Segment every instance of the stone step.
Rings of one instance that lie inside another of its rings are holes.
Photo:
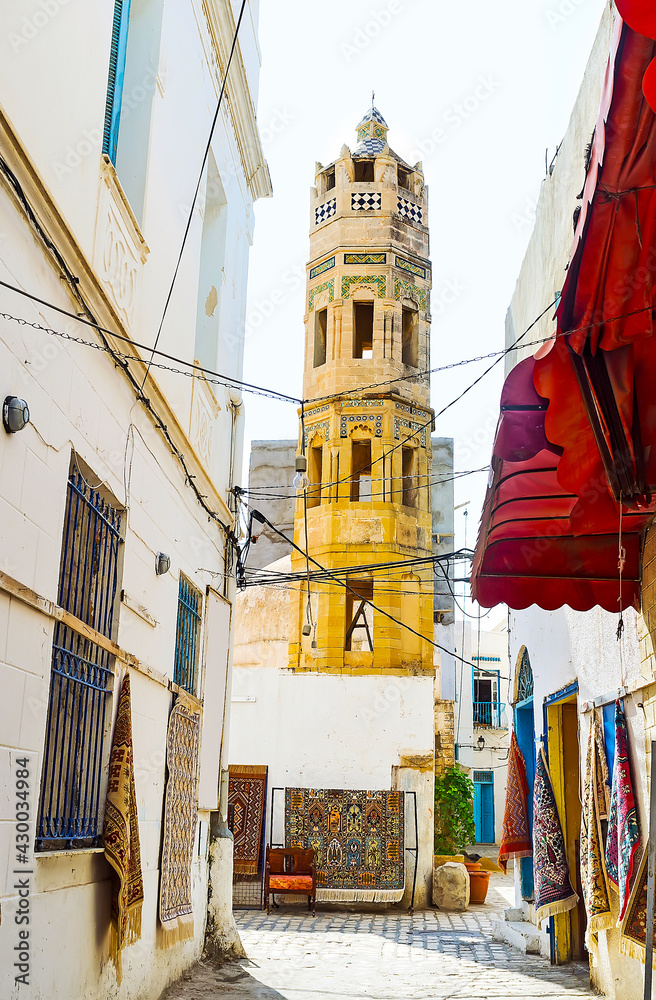
[[[528,921],[520,920],[495,920],[492,925],[492,935],[494,940],[507,943],[524,954],[540,954],[540,935],[537,927]]]

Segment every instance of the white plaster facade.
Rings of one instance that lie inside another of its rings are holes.
[[[153,345],[184,230],[236,24],[230,0],[133,1],[116,167],[101,153],[114,3],[19,2],[0,9],[0,34],[5,41],[0,73],[0,279],[76,315],[87,309],[107,332],[104,346],[135,358],[126,362],[134,381],[111,355],[5,319],[0,324],[0,398],[13,394],[28,401],[32,420],[21,433],[0,433],[0,768],[3,795],[0,806],[0,996],[28,995],[14,980],[15,916],[19,902],[11,867],[15,812],[11,791],[16,758],[30,757],[32,820],[38,811],[69,463],[73,453],[126,511],[114,635],[115,694],[126,668],[131,674],[136,791],[145,893],[141,940],[123,953],[122,985],[108,959],[110,870],[100,848],[36,853],[31,888],[31,950],[29,995],[37,1000],[155,997],[203,952],[207,914],[210,816],[219,811],[219,774],[225,758],[224,704],[229,701],[232,585],[224,584],[225,533],[207,514],[190,486],[191,476],[206,506],[231,525],[230,483],[239,481],[243,408],[239,392],[153,366],[143,387],[152,409],[136,400],[148,354],[119,341],[113,334]],[[158,347],[192,365],[202,349],[204,365],[237,378],[241,376],[248,254],[253,232],[253,200],[271,192],[255,121],[259,59],[256,0],[249,0],[171,303]],[[159,863],[167,720],[176,689],[173,680],[179,573],[184,573],[204,596],[200,698],[204,698],[198,824],[193,866],[194,939],[166,950],[156,946]],[[102,345],[98,331],[2,288],[1,311]],[[222,870],[214,880],[213,934],[218,949],[236,945],[230,905],[230,877]],[[211,212],[221,215],[222,245],[207,240]],[[172,558],[169,573],[156,577],[154,556],[161,550]],[[219,839],[213,857],[232,864]],[[24,205],[30,205],[37,223],[29,223]]]
[[[624,612],[625,631],[621,643],[616,640],[617,616],[598,608],[581,614],[565,606],[550,613],[535,606],[509,613],[509,638],[511,671],[510,702],[522,647],[528,650],[534,681],[534,723],[536,740],[545,739],[543,711],[544,699],[578,682],[577,704],[579,715],[579,762],[582,781],[589,728],[586,703],[596,700],[611,701],[625,688],[627,692],[624,701],[631,751],[631,765],[641,830],[648,830],[645,808],[647,797],[644,718],[639,687],[649,680],[642,676],[638,635],[638,617],[632,609]],[[506,318],[506,346],[510,346],[562,288],[573,241],[573,214],[585,175],[585,151],[595,128],[613,26],[614,8],[609,4],[604,13],[566,134],[542,186],[536,210],[535,224]],[[593,983],[608,997],[629,1000],[642,996],[643,966],[619,953],[619,931],[614,929],[599,933],[599,956],[591,971]],[[536,341],[550,336],[556,330],[551,308],[525,339]],[[506,371],[538,349],[534,346],[510,352],[506,360]],[[515,868],[516,903],[533,920],[533,907],[522,899],[518,864]],[[548,921],[541,922],[541,947],[544,955],[549,955]]]
[[[274,586],[250,587],[237,597],[229,756],[231,764],[267,765],[269,789],[291,787],[374,789],[396,788],[416,792],[420,846],[415,907],[425,906],[430,899],[433,833],[433,747],[434,743],[433,676],[365,675],[361,676],[296,673],[289,669],[290,590]],[[284,843],[283,792],[277,792],[272,835],[267,814],[267,843]],[[411,797],[406,797],[406,847],[414,846],[414,811]],[[415,856],[406,852],[406,888],[402,903],[409,906]],[[269,568],[289,571],[290,557],[284,557]]]

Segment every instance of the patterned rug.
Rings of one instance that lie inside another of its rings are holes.
[[[164,948],[193,937],[194,932],[191,888],[191,869],[197,822],[197,794],[199,735],[199,715],[179,696],[169,718],[167,738],[167,763],[168,777],[166,786],[160,883],[159,914],[161,925],[161,943]]]
[[[536,764],[534,791],[534,813],[533,826],[535,915],[538,920],[573,909],[579,901],[571,883],[565,843],[550,776],[542,746],[540,746]]]
[[[612,927],[611,901],[604,856],[601,821],[608,816],[610,796],[609,775],[602,730],[597,714],[594,709],[591,716],[586,761],[581,818],[580,859],[581,881],[587,915],[586,944],[589,950],[597,950],[597,931]]]
[[[529,790],[526,775],[525,762],[513,731],[512,733],[508,761],[506,794],[503,821],[501,844],[499,852],[499,864],[506,873],[508,859],[530,857],[533,852],[530,834],[527,799]]]
[[[115,965],[119,984],[122,976],[121,950],[137,941],[141,933],[141,918],[144,895],[134,774],[131,710],[130,677],[126,672],[121,688],[109,762],[109,777],[105,807],[103,834],[105,856],[115,872],[112,881],[110,944],[110,956]]]
[[[608,836],[606,848],[606,866],[609,879],[618,892],[620,900],[619,922],[625,915],[629,897],[629,885],[633,870],[635,853],[638,848],[640,838],[628,756],[629,750],[626,720],[620,699],[615,702],[615,750],[612,787],[608,826]]]
[[[647,860],[648,852],[645,851],[642,858],[634,885],[627,906],[625,916],[621,924],[620,943],[620,952],[645,963],[647,893],[647,883],[648,869]],[[656,955],[656,926],[654,932],[654,943]]]
[[[231,765],[229,769],[229,786],[228,805],[232,808],[233,824],[232,829],[234,840],[234,873],[247,876],[257,876],[261,869],[263,831],[265,816],[265,807],[268,770],[266,766]]]
[[[317,899],[361,901],[401,900],[404,889],[404,793],[397,791],[363,791],[286,788],[285,793],[285,843],[287,847],[313,848],[317,860]]]

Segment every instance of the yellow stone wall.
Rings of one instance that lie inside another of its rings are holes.
[[[375,158],[374,181],[354,181],[355,163],[345,146],[339,159],[327,169],[318,165],[311,201],[310,259],[307,274],[304,398],[309,401],[301,414],[307,455],[315,446],[322,449],[321,498],[307,509],[309,554],[328,570],[352,570],[353,578],[371,577],[374,582],[373,602],[380,610],[373,613],[373,650],[345,650],[347,592],[341,585],[323,582],[311,584],[313,618],[316,623],[316,651],[312,652],[312,636],[302,637],[307,601],[305,584],[295,585],[289,665],[292,669],[345,673],[434,673],[432,639],[433,631],[433,569],[431,564],[374,573],[363,567],[432,555],[430,495],[432,411],[429,404],[429,378],[411,378],[430,367],[430,263],[428,259],[427,196],[420,165],[405,168],[404,185],[398,186],[397,160],[387,147]],[[351,501],[350,486],[352,443],[371,440],[371,499]],[[355,303],[373,302],[373,346],[371,359],[353,357]],[[417,311],[417,366],[404,365],[402,354],[402,306]],[[402,446],[413,448],[417,491],[416,506],[403,504]],[[315,366],[314,346],[318,311],[327,308],[325,362]],[[305,548],[305,513],[301,498],[296,504],[295,543]],[[305,571],[305,558],[295,551],[291,569]],[[383,611],[410,626],[419,636],[387,618]]]

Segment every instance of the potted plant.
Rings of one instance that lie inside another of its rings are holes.
[[[436,865],[449,861],[464,862],[463,848],[475,840],[475,832],[473,808],[473,781],[455,764],[436,777],[435,782],[435,835],[434,848]]]

